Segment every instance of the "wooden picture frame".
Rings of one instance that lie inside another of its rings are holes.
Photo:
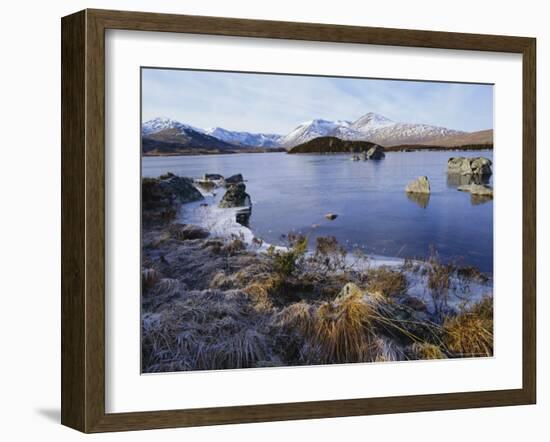
[[[61,423],[84,432],[99,432],[300,419],[530,404],[536,401],[536,312],[535,301],[536,277],[536,42],[533,38],[301,23],[100,10],[84,10],[62,19],[62,407]],[[356,399],[180,410],[121,413],[109,414],[105,412],[105,96],[105,33],[107,29],[184,33],[414,47],[501,52],[522,54],[523,66],[523,308],[523,385],[519,389]]]

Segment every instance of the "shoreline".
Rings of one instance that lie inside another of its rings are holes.
[[[205,201],[183,204],[177,220],[185,224],[195,225],[208,231],[212,237],[228,241],[238,238],[245,243],[249,251],[258,255],[267,253],[271,247],[277,252],[287,252],[290,247],[265,242],[262,238],[257,237],[250,228],[241,224],[236,221],[236,213],[242,208],[220,208],[210,203],[205,207]],[[345,264],[355,271],[363,271],[367,268],[375,269],[384,267],[402,270],[405,265],[418,266],[416,273],[421,272],[428,262],[427,258],[423,259],[406,257],[404,258],[371,254],[365,254],[359,249],[346,250]],[[410,285],[415,288],[410,293],[424,300],[428,285],[426,279],[407,272]],[[474,284],[470,286],[473,300],[478,300],[488,286],[481,284]],[[212,198],[211,202],[216,203],[219,199],[210,193],[201,191],[206,198]],[[309,246],[304,255],[307,259],[313,256],[315,250]],[[451,305],[456,307],[463,299],[456,298],[449,300]],[[356,251],[364,255],[364,260],[358,260],[355,256]],[[487,276],[488,280],[492,280],[492,273],[479,272]],[[455,279],[453,283],[459,283]]]
[[[347,155],[350,153],[342,152],[292,152],[283,148],[266,148],[262,150],[254,148],[250,148],[250,150],[242,151],[227,151],[229,152],[217,151],[196,153],[192,152],[158,153],[143,152],[141,157],[177,157],[200,156],[223,155],[255,154],[270,153],[284,153],[294,155],[323,155],[334,154]],[[479,144],[481,145],[472,145],[448,147],[437,147],[426,145],[405,145],[384,147],[384,152],[403,152],[407,153],[414,152],[441,152],[472,151],[494,150],[493,145]]]

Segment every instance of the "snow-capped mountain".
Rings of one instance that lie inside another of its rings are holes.
[[[232,149],[233,145],[208,134],[201,130],[169,118],[156,118],[142,124],[142,142],[144,151],[158,149],[162,148],[168,150],[175,148],[201,148],[223,150]]]
[[[352,123],[351,128],[359,132],[371,132],[378,129],[394,125],[395,123],[394,121],[388,118],[378,114],[371,112],[369,112]]]
[[[158,117],[143,123],[141,130],[142,135],[148,135],[160,132],[167,129],[175,129],[183,133],[187,130],[191,130],[201,132],[201,130],[172,119],[165,117]]]
[[[318,137],[331,136],[345,140],[358,141],[368,141],[384,146],[391,146],[403,144],[421,144],[444,137],[465,135],[466,132],[425,124],[397,122],[379,114],[369,112],[355,121],[315,119],[302,123],[285,136],[268,133],[253,133],[241,131],[233,131],[218,127],[211,128],[205,130],[188,125],[169,118],[156,118],[142,124],[142,134],[144,138],[190,145],[216,145],[220,147],[250,147],[267,148],[284,147],[288,149]]]
[[[218,127],[205,129],[204,133],[215,137],[229,143],[242,146],[261,147],[279,147],[282,136],[277,134],[255,133],[228,130]]]
[[[331,136],[346,140],[361,141],[368,141],[385,146],[389,146],[401,144],[416,144],[447,136],[465,134],[465,132],[424,124],[419,124],[395,122],[381,115],[370,112],[353,122],[341,121],[313,120],[300,125],[290,133],[281,139],[281,145],[290,148],[322,136]]]
[[[342,120],[335,121],[331,121],[320,119],[314,119],[301,124],[295,129],[285,136],[281,138],[280,142],[281,146],[289,148],[309,141],[315,138],[326,136],[337,136],[333,134],[338,130],[350,129],[351,122]]]

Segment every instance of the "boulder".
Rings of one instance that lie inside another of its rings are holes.
[[[159,179],[160,188],[173,193],[178,200],[182,203],[192,202],[204,199],[199,190],[195,187],[191,178],[181,177],[171,174],[167,178]]]
[[[209,237],[209,232],[205,229],[201,227],[194,225],[188,224],[174,223],[170,226],[169,231],[172,237],[179,240],[203,239]]]
[[[384,148],[378,145],[375,145],[368,150],[366,154],[366,159],[373,160],[380,160],[384,158],[385,158]]]
[[[492,174],[491,164],[492,166],[492,161],[484,157],[469,158],[463,157],[451,157],[448,161],[448,174],[467,175],[488,176]]]
[[[484,197],[493,197],[493,190],[490,186],[479,184],[468,184],[466,185],[462,185],[457,188],[459,191],[470,192],[472,195]]]
[[[240,183],[238,184],[230,185],[227,190],[225,194],[222,198],[219,204],[219,208],[245,207],[251,207],[251,201],[250,197],[246,192],[246,187],[244,183]]]
[[[427,176],[421,176],[416,179],[412,181],[406,186],[405,190],[407,193],[424,194],[430,194],[430,184]]]
[[[244,180],[242,174],[239,173],[231,176],[225,179],[226,186],[227,185],[242,183]]]
[[[168,173],[158,178],[142,178],[142,203],[145,210],[149,210],[173,207],[177,203],[187,203],[204,199],[201,193],[194,185],[192,179],[185,177],[180,177],[170,173]]]

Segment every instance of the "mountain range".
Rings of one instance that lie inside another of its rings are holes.
[[[355,121],[340,120],[332,121],[321,119],[310,120],[299,125],[287,135],[268,133],[256,133],[240,131],[233,131],[219,127],[200,129],[169,118],[155,118],[142,124],[142,136],[144,153],[168,149],[171,143],[180,150],[201,149],[220,151],[238,151],[245,149],[261,148],[267,150],[274,148],[283,148],[288,149],[320,137],[333,137],[351,141],[367,141],[387,147],[410,144],[414,145],[419,144],[434,145],[441,142],[443,147],[451,145],[443,140],[467,140],[472,133],[432,125],[401,122],[396,122],[384,116],[370,112]],[[482,132],[491,133],[492,143],[492,130]]]

